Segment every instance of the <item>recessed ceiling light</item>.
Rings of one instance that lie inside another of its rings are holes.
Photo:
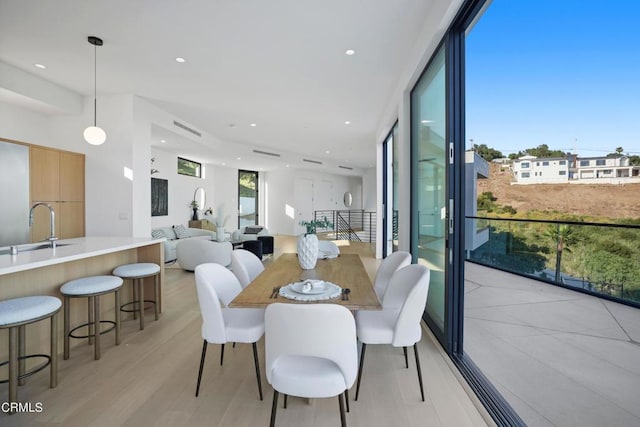
[[[37,63],[33,65],[36,66],[34,67],[41,69],[47,69],[47,66],[43,64]]]
[[[237,157],[237,160],[241,160],[241,157]]]
[[[226,166],[226,163],[224,162],[223,161],[222,166]]]
[[[166,140],[162,139],[159,141],[162,143],[166,143]]]
[[[286,164],[285,167],[288,168],[291,166],[288,164]]]
[[[349,121],[345,121],[344,123],[345,125],[349,125],[352,123]]]
[[[355,54],[355,50],[351,49],[349,49],[345,51],[345,54],[349,56],[351,56]]]
[[[251,127],[255,127],[258,125],[255,123],[251,123],[250,125]]]
[[[175,60],[176,62],[180,63],[184,63],[187,61],[184,58],[180,57],[176,57]]]
[[[330,154],[330,150],[325,150],[325,154]]]

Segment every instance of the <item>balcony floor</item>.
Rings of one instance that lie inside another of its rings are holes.
[[[640,425],[640,310],[616,303],[475,264],[465,263],[465,297],[464,350],[529,426],[623,426]]]

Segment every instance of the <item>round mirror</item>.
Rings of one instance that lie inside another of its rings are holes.
[[[201,187],[199,187],[195,189],[193,200],[197,202],[198,204],[199,209],[205,209],[206,197],[206,195],[205,190]]]
[[[345,206],[347,207],[351,207],[352,203],[352,194],[348,191],[344,193],[343,201]]]

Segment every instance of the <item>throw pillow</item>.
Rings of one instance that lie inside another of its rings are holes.
[[[157,230],[152,230],[151,234],[154,239],[164,238],[167,237],[163,231],[159,229],[155,229]]]
[[[257,234],[261,232],[263,228],[264,227],[248,227],[248,225],[245,229],[245,234]]]
[[[187,238],[191,237],[191,233],[182,225],[174,225],[173,228],[176,235],[178,239]]]

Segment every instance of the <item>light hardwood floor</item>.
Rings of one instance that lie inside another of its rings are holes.
[[[18,388],[20,402],[42,403],[42,412],[10,415],[0,414],[0,425],[7,426],[194,426],[267,426],[269,421],[273,393],[264,376],[264,339],[260,340],[258,349],[262,371],[264,401],[259,401],[250,344],[226,345],[224,365],[219,366],[219,345],[209,345],[199,398],[193,397],[202,343],[200,332],[201,322],[193,274],[174,267],[166,269],[162,318],[155,323],[150,315],[145,331],[139,331],[137,322],[128,319],[123,322],[122,345],[115,347],[113,334],[103,335],[102,360],[94,361],[92,347],[84,345],[72,349],[70,360],[60,360],[58,388],[48,389],[48,371],[40,372],[27,380],[27,385]],[[359,401],[354,403],[355,387],[351,390],[351,412],[347,414],[348,426],[479,426],[487,425],[434,341],[425,333],[419,345],[425,390],[426,402],[421,402],[414,361],[410,356],[409,369],[405,369],[402,351],[388,346],[368,346]],[[339,426],[338,399],[315,399],[308,401],[290,397],[287,410],[283,409],[281,398],[276,426]],[[374,258],[371,245],[342,242],[340,251],[360,254],[372,280],[380,261]],[[295,238],[278,236],[276,240],[276,256],[283,252],[295,252]],[[7,386],[0,387],[0,403],[7,400]]]

